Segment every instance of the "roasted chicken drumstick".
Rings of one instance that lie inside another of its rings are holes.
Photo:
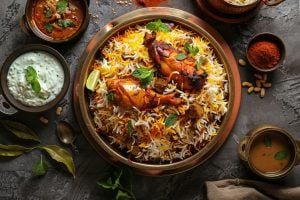
[[[202,69],[196,70],[196,62],[195,58],[189,55],[183,60],[178,60],[176,57],[180,52],[173,47],[172,45],[167,43],[163,41],[156,41],[156,32],[150,33],[146,33],[144,39],[144,46],[148,48],[149,55],[154,61],[159,70],[164,76],[169,77],[170,80],[174,80],[178,85],[179,88],[190,90],[198,90],[202,88],[204,84],[207,75]]]
[[[162,104],[177,105],[182,102],[180,98],[175,97],[175,93],[166,95],[159,94],[154,91],[150,89],[144,89],[139,86],[139,81],[133,79],[127,78],[129,79],[124,79],[108,80],[108,86],[109,90],[113,93],[114,97],[114,102],[120,106],[124,108],[130,109],[134,106],[140,110],[143,110],[148,108],[152,108]]]

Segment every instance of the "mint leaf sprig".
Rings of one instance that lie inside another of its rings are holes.
[[[135,70],[132,75],[136,78],[139,78],[140,79],[140,83],[142,88],[146,88],[151,82],[153,80],[154,74],[153,70],[145,68],[139,68]]]
[[[150,22],[146,24],[146,29],[151,30],[149,31],[164,32],[170,32],[171,30],[171,29],[168,25],[164,23],[159,19],[158,20]]]
[[[125,167],[121,168],[117,168],[114,170],[110,172],[102,179],[97,182],[97,185],[102,188],[113,191],[116,200],[120,200],[125,199],[129,200],[130,199],[135,200],[136,198],[132,190],[132,173],[130,169]]]
[[[41,92],[41,87],[39,82],[37,78],[37,73],[35,69],[31,66],[29,66],[25,69],[26,71],[25,77],[27,81],[31,86],[32,89],[39,98],[43,98],[43,97],[40,92]]]

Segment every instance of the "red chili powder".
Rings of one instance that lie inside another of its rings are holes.
[[[260,41],[256,42],[251,45],[250,46],[248,50],[248,56],[251,62],[251,63],[260,68],[267,69],[273,68],[274,66],[278,64],[280,57],[280,51],[277,45],[274,43],[270,41]]]
[[[145,7],[153,7],[157,6],[161,3],[167,0],[135,0],[137,4]]]

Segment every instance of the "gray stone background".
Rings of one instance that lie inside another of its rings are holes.
[[[298,0],[287,0],[278,7],[263,7],[257,16],[246,23],[235,25],[220,23],[206,17],[201,13],[194,0],[168,0],[163,6],[173,7],[187,11],[205,20],[218,30],[228,43],[237,59],[245,57],[244,52],[248,41],[254,34],[265,31],[272,32],[281,36],[287,47],[286,64],[271,75],[273,87],[268,90],[265,98],[261,99],[256,95],[248,95],[246,89],[242,89],[242,99],[238,118],[230,136],[220,150],[210,159],[202,165],[182,174],[165,177],[149,177],[134,175],[133,184],[135,194],[138,199],[154,199],[158,200],[173,199],[192,200],[205,199],[206,196],[204,182],[208,180],[219,180],[229,178],[238,178],[259,179],[248,170],[240,161],[237,154],[237,144],[233,138],[235,134],[239,139],[257,124],[268,123],[283,127],[292,134],[295,138],[300,139],[300,60],[299,52],[300,44],[300,6]],[[49,159],[46,159],[50,166],[48,173],[43,177],[39,178],[34,176],[31,170],[32,164],[40,158],[40,151],[35,151],[14,159],[0,158],[0,200],[23,199],[35,200],[40,199],[50,200],[69,199],[111,199],[108,193],[96,186],[96,182],[106,170],[110,169],[111,165],[102,159],[90,146],[80,132],[72,110],[72,87],[70,87],[65,99],[67,103],[61,116],[57,117],[54,110],[41,114],[50,119],[47,127],[39,122],[40,115],[31,115],[19,113],[13,116],[0,115],[1,118],[16,119],[34,128],[40,135],[44,144],[55,144],[62,145],[56,137],[55,128],[57,120],[67,120],[73,125],[78,135],[76,142],[80,152],[75,158],[77,177],[73,178]],[[74,77],[78,64],[78,60],[89,41],[98,30],[112,19],[130,11],[139,8],[135,4],[126,6],[117,4],[117,0],[91,0],[90,8],[91,18],[88,29],[78,41],[67,45],[51,45],[65,56],[70,66],[72,78]],[[7,56],[18,47],[32,43],[44,43],[34,37],[25,35],[19,27],[19,21],[24,13],[26,1],[22,0],[1,0],[0,11],[0,64],[2,65]],[[272,183],[281,185],[294,186],[300,186],[300,168],[296,167],[286,178]],[[250,68],[239,68],[242,80],[251,80],[253,72]],[[0,130],[0,143],[12,142],[7,137],[2,135]],[[113,7],[116,12],[112,12]]]

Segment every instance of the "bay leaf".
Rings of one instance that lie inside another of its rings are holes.
[[[17,145],[8,145],[0,144],[0,156],[14,157],[19,156],[34,149],[35,148],[28,148],[23,146]]]
[[[27,126],[19,122],[17,122],[9,120],[0,120],[1,125],[5,128],[10,132],[19,138],[27,140],[31,140],[35,141],[40,142],[40,139],[38,135],[31,129]]]
[[[53,159],[65,165],[68,170],[73,176],[75,179],[75,166],[74,164],[72,155],[69,152],[62,148],[58,146],[54,145],[45,145],[38,148],[44,149],[51,157]]]

